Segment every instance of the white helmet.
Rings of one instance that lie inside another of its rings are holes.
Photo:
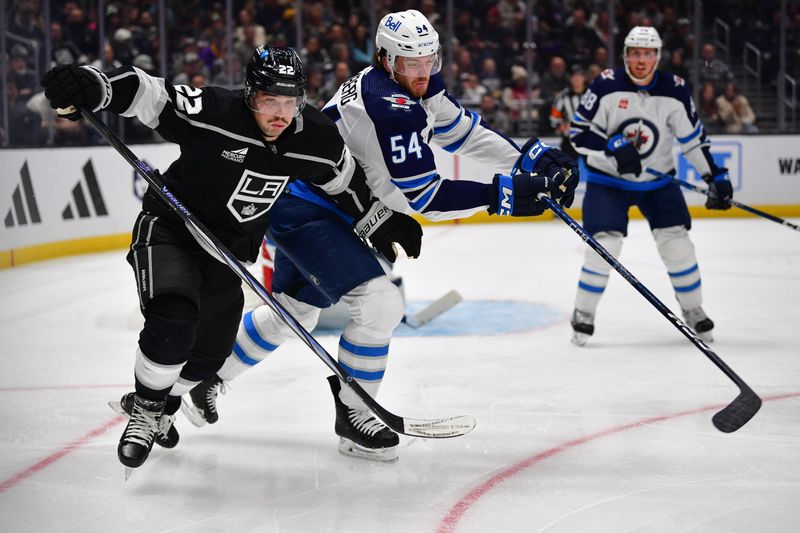
[[[627,53],[629,48],[648,48],[657,50],[657,57],[655,65],[656,69],[660,61],[661,53],[662,41],[656,29],[652,27],[640,26],[635,26],[630,31],[624,40],[623,53],[623,57],[626,73],[632,78],[634,78],[628,67],[627,58]]]
[[[395,57],[419,57],[436,55],[436,64],[432,73],[438,72],[440,67],[439,54],[440,47],[438,34],[428,19],[420,12],[416,10],[408,10],[388,14],[381,19],[376,32],[376,47],[378,51],[385,49],[390,71],[394,72]]]

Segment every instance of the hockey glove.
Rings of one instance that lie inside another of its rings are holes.
[[[40,83],[45,89],[45,95],[53,109],[66,108],[72,106],[95,110],[99,108],[105,93],[99,74],[73,64],[55,67],[44,74]],[[80,113],[76,112],[59,116],[75,121],[80,119]]]
[[[555,177],[541,176],[534,173],[519,173],[513,176],[496,174],[490,187],[489,210],[490,214],[517,216],[538,216],[544,212],[546,206],[536,199],[540,193],[548,194],[555,199],[567,199],[570,204],[574,196],[574,189],[578,181],[577,177],[572,175],[568,170],[559,169]]]
[[[380,202],[376,201],[362,218],[356,223],[355,228],[359,237],[369,240],[377,252],[382,254],[393,264],[397,258],[397,252],[394,244],[398,243],[405,251],[407,256],[411,258],[419,257],[423,232],[419,223],[410,216],[392,210]]]
[[[621,174],[633,174],[638,177],[642,171],[641,158],[639,153],[635,146],[625,139],[620,133],[611,137],[608,141],[605,151],[606,155],[615,159],[618,172]]]
[[[728,176],[728,168],[718,168],[712,169],[712,174],[703,176],[704,181],[709,184],[708,191],[708,196],[705,205],[706,209],[719,210],[726,210],[731,208],[731,203],[733,191],[731,183]]]
[[[572,176],[574,176],[576,185],[579,178],[578,168],[575,161],[561,150],[547,145],[543,142],[533,137],[524,145],[518,158],[512,170],[512,175],[516,172],[521,172],[536,173],[542,176],[547,176],[555,178],[557,173],[563,169],[569,169]]]

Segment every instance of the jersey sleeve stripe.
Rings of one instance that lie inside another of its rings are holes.
[[[413,179],[394,179],[390,180],[399,188],[408,190],[418,188],[422,186],[426,185],[435,179],[437,175],[435,172],[419,178]]]
[[[159,117],[167,104],[169,97],[163,79],[152,77],[135,67],[133,67],[133,72],[114,77],[116,81],[135,74],[138,78],[138,87],[129,107],[120,115],[126,117],[136,117],[144,124],[148,127],[154,129],[158,127],[159,123]]]
[[[334,167],[337,167],[337,163],[332,160],[318,157],[307,154],[303,154],[291,152],[286,152],[282,155],[288,157],[321,163]]]
[[[462,118],[460,113],[452,122],[444,126],[434,127],[434,135],[443,134],[448,132],[455,128],[458,125]]]
[[[462,146],[474,129],[477,124],[479,120],[479,116],[475,112],[470,112],[472,117],[471,123],[467,132],[458,140],[448,145],[443,147],[444,150],[452,153],[458,150]]]
[[[691,133],[685,137],[678,137],[677,140],[681,143],[686,143],[690,141],[702,133],[702,124],[698,124],[697,128]]]
[[[345,146],[342,151],[342,155],[338,163],[335,165],[333,170],[335,177],[329,181],[322,184],[316,184],[327,193],[333,195],[339,194],[345,191],[350,183],[354,173],[356,164],[347,146]],[[305,160],[311,157],[304,157]]]
[[[573,116],[572,120],[576,122],[588,122],[588,120],[583,117],[576,111],[574,115]]]
[[[419,196],[415,199],[409,202],[410,207],[414,210],[419,212],[423,210],[425,206],[429,203],[434,195],[438,189],[441,182],[437,180],[430,189],[426,192]]]
[[[221,128],[190,119],[185,115],[176,110],[175,115],[195,127],[209,130],[225,136],[263,148],[264,144],[258,140],[236,134]]]

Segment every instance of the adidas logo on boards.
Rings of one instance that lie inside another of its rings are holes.
[[[72,188],[71,194],[72,198],[62,212],[62,216],[63,220],[71,220],[77,217],[82,218],[90,218],[92,214],[89,209],[89,204],[93,207],[95,216],[107,216],[108,212],[90,159],[83,167],[83,171],[88,197],[84,190],[83,181],[79,180],[77,184]]]
[[[223,150],[220,155],[224,158],[232,161],[238,163],[243,163],[248,151],[248,147],[235,150]]]
[[[4,224],[6,228],[30,224],[41,223],[41,219],[32,186],[27,160],[20,169],[21,182],[14,190],[12,197],[12,204],[7,213],[4,220]]]

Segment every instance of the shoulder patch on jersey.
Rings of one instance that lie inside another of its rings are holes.
[[[615,79],[614,72],[612,69],[606,69],[602,71],[600,75],[602,79],[613,80]]]
[[[676,87],[679,86],[684,86],[685,84],[685,80],[681,77],[677,75],[673,75],[674,77],[674,82]]]
[[[401,94],[394,94],[390,96],[381,97],[390,103],[390,108],[408,111],[411,109],[411,106],[416,105],[417,102],[409,98],[405,95]]]

